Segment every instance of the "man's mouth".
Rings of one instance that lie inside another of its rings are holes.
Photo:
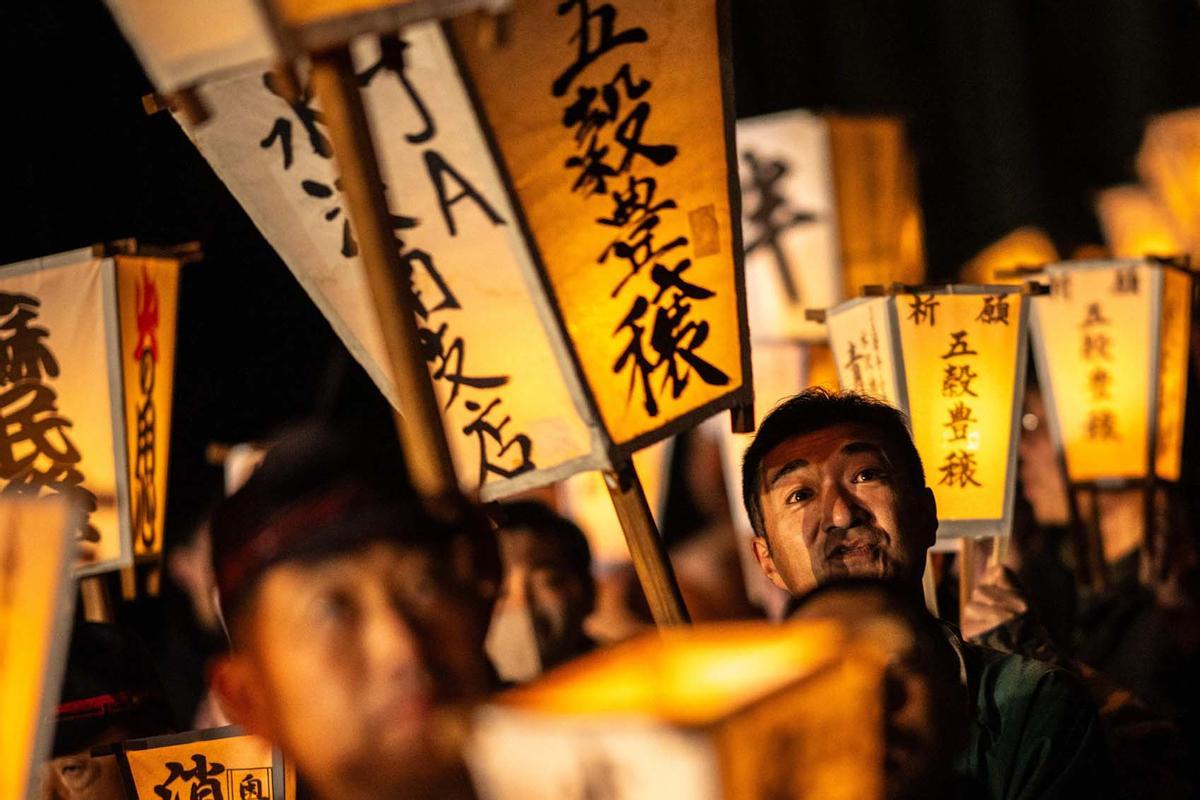
[[[877,544],[864,540],[844,542],[834,547],[830,554],[830,558],[842,560],[873,559],[878,550]]]

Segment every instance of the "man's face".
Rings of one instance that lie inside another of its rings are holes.
[[[466,608],[446,588],[447,583],[430,554],[402,549],[387,543],[374,543],[359,551],[313,563],[287,562],[267,569],[246,612],[244,638],[217,669],[216,683],[229,715],[252,732],[276,742],[321,789],[357,787],[364,796],[379,795],[417,778],[427,761],[436,704],[484,693],[489,674]]]
[[[501,532],[499,538],[504,574],[493,620],[499,621],[505,615],[527,615],[532,624],[541,663],[546,668],[578,654],[584,641],[583,622],[592,610],[591,577],[575,570],[555,537],[517,528]]]
[[[789,439],[768,452],[760,468],[760,498],[767,537],[755,539],[755,554],[768,577],[782,588],[796,595],[829,580],[847,576],[891,578],[917,584],[923,572],[926,550],[932,545],[936,531],[936,512],[932,492],[926,487],[913,487],[909,476],[901,474],[876,430],[859,424],[840,424]]]
[[[76,754],[54,758],[44,764],[42,770],[42,800],[111,800],[125,796],[116,755],[109,755],[92,757],[88,749]]]

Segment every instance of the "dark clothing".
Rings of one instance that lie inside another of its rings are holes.
[[[962,797],[1008,800],[1044,798],[1104,798],[1112,796],[1112,765],[1099,724],[1096,708],[1081,685],[1070,674],[1037,661],[958,641],[967,679],[967,690],[974,701],[967,746],[955,762]]]

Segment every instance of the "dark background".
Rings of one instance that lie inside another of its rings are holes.
[[[1046,229],[1063,253],[1101,238],[1090,208],[1095,189],[1135,179],[1132,161],[1148,114],[1200,103],[1200,3],[1189,0],[732,0],[737,111],[745,116],[792,108],[900,113],[907,119],[919,163],[930,277],[947,279],[977,250],[1023,223]],[[0,23],[5,77],[0,124],[4,202],[0,264],[130,236],[149,243],[202,242],[206,260],[185,270],[181,300],[167,536],[183,538],[220,489],[220,472],[203,459],[206,444],[259,438],[313,411],[387,419],[382,401],[290,274],[169,116],[144,114],[139,100],[151,87],[100,0],[37,0],[4,3]]]

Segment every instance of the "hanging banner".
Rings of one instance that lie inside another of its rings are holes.
[[[131,495],[131,530],[133,555],[136,560],[159,559],[163,547],[171,420],[180,263],[176,260],[133,256],[117,256],[117,296],[120,324],[120,355],[124,395],[125,435]]]
[[[285,800],[295,796],[281,754],[260,738],[244,734],[236,726],[225,727],[124,742],[117,753],[127,784],[132,790],[131,800],[174,800],[178,798],[239,798],[243,800]]]
[[[577,1],[550,3],[517,0],[505,17],[505,41],[494,46],[481,42],[478,17],[459,17],[448,23],[461,64],[533,245],[538,275],[562,325],[592,405],[615,452],[626,453],[685,428],[722,409],[750,407],[752,394],[743,290],[736,165],[734,159],[726,9],[712,0],[654,3]]]
[[[62,500],[35,501],[0,496],[0,710],[0,797],[20,800],[37,796],[38,770],[49,754],[55,713],[71,629],[75,586],[69,574],[78,522],[78,511]]]
[[[805,319],[805,308],[831,308],[842,299],[842,279],[839,265],[838,238],[828,124],[820,117],[805,111],[789,111],[737,121],[737,139],[740,177],[743,201],[741,226],[745,252],[746,290],[752,340],[802,339],[817,340],[825,338],[822,324]]]
[[[398,250],[409,270],[419,329],[461,484],[491,500],[608,464],[606,454],[595,451],[580,393],[559,368],[561,344],[551,337],[525,277],[532,274],[528,251],[439,27],[433,22],[408,26],[400,36],[360,41],[354,53],[392,210]],[[204,126],[184,129],[326,317],[338,335],[395,407],[398,403],[374,309],[358,255],[358,246],[342,199],[336,167],[320,110],[307,90],[295,105],[283,100],[271,74],[255,73],[201,87],[200,95],[213,115]]]
[[[827,312],[826,319],[842,387],[891,403],[910,417],[914,443],[921,457],[926,480],[937,500],[940,538],[1010,534],[1016,478],[1016,449],[1024,390],[1029,297],[1022,286],[914,287],[908,293],[859,297]]]

